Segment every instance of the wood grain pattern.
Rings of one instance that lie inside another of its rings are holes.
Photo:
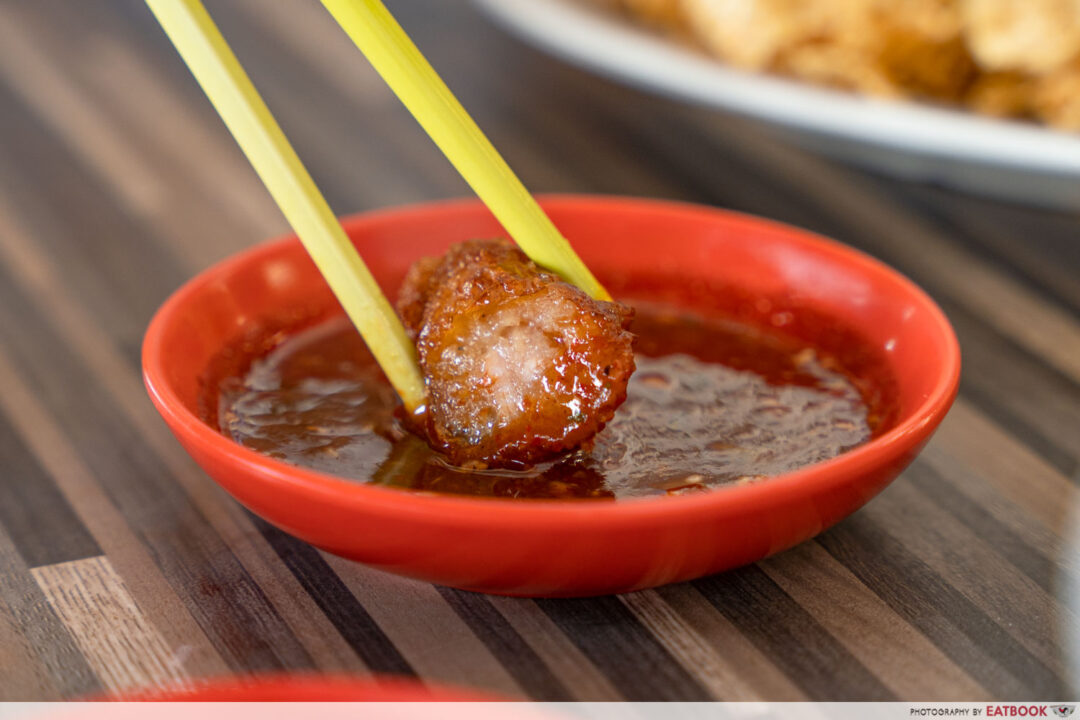
[[[392,9],[532,190],[652,196],[712,204],[790,222],[850,244],[896,267],[924,287],[951,317],[962,346],[965,366],[958,403],[924,453],[898,481],[866,508],[809,543],[741,571],[626,596],[566,601],[486,597],[398,578],[322,553],[253,517],[222,493],[178,447],[146,398],[139,375],[139,346],[148,318],[174,287],[215,260],[286,230],[284,221],[140,0],[0,0],[0,699],[56,699],[235,672],[312,671],[395,674],[542,700],[1066,699],[1080,691],[1080,618],[1074,590],[1080,586],[1080,296],[1080,215],[1015,206],[865,173],[794,147],[753,123],[619,87],[527,49],[489,24],[465,1],[393,0]],[[341,213],[468,194],[467,189],[316,1],[208,0],[207,4],[335,209]]]
[[[758,699],[744,696],[738,667],[732,664],[720,647],[714,646],[704,638],[654,589],[619,596],[621,600],[661,643],[664,647],[708,692],[713,697],[719,699],[725,698]]]
[[[808,542],[778,557],[763,561],[762,566],[768,576],[783,590],[797,602],[892,692],[900,698],[941,696],[950,693],[971,698],[980,698],[986,692],[959,667],[950,661],[930,640],[906,623],[847,569],[815,542]],[[927,675],[923,669],[929,663],[937,669],[934,675]]]
[[[575,700],[602,702],[619,700],[621,696],[612,684],[533,602],[516,598],[490,597],[489,601],[513,627],[563,685],[570,690]]]
[[[51,700],[100,692],[103,686],[67,629],[53,610],[8,536],[0,529],[0,626],[6,635],[17,629],[22,638],[5,645],[5,662],[18,662],[18,667],[0,680],[0,692],[7,701],[31,698]],[[17,684],[24,680],[26,685]]]
[[[53,420],[20,379],[4,353],[0,350],[0,403],[22,439],[31,447],[63,494],[71,500],[74,511],[127,583],[135,600],[166,639],[167,643],[185,657],[185,667],[194,677],[215,676],[225,673],[225,664],[169,585],[158,566],[93,479],[92,475]]]
[[[105,689],[115,692],[167,684],[181,684],[188,678],[184,668],[184,653],[173,653],[157,630],[146,618],[135,603],[122,580],[105,557],[99,556],[35,567],[30,572],[48,600],[50,606],[71,634],[90,666],[102,681]]]

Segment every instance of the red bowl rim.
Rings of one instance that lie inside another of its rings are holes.
[[[527,523],[560,523],[579,518],[593,524],[667,522],[702,512],[736,513],[828,489],[877,468],[915,448],[940,422],[956,397],[960,373],[960,351],[956,336],[944,313],[923,290],[896,270],[857,250],[814,233],[785,224],[734,211],[674,201],[608,196],[551,194],[537,196],[547,210],[593,209],[608,212],[660,212],[721,217],[737,233],[739,226],[767,227],[797,246],[813,248],[869,275],[883,276],[902,287],[910,301],[926,311],[945,348],[945,358],[934,387],[906,419],[870,442],[828,460],[756,483],[716,488],[709,492],[675,496],[636,498],[610,503],[541,499],[532,500],[427,494],[373,485],[290,465],[241,446],[210,427],[188,410],[166,380],[167,357],[160,351],[171,322],[191,297],[238,267],[259,262],[263,256],[276,254],[282,246],[299,242],[290,234],[244,250],[202,271],[174,292],[154,315],[145,334],[142,355],[144,380],[152,400],[173,429],[206,450],[255,471],[266,484],[297,489],[339,503],[361,503],[369,511],[385,511],[420,519],[453,517],[463,525],[481,524],[511,527]],[[399,206],[345,216],[340,221],[350,235],[354,229],[403,216],[473,212],[482,207],[476,199],[455,199]]]
[[[321,674],[300,672],[245,675],[227,675],[204,678],[162,687],[124,691],[92,699],[113,702],[264,702],[268,696],[284,696],[284,701],[294,701],[289,696],[303,697],[305,702],[333,701],[368,702],[491,702],[512,701],[479,691],[441,685],[406,677],[387,675],[352,675],[340,673]],[[363,700],[351,699],[358,695],[365,696]]]

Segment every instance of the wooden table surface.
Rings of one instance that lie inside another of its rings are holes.
[[[405,580],[318,552],[254,518],[219,490],[187,457],[155,414],[141,384],[138,349],[152,311],[183,281],[218,259],[286,230],[284,222],[146,8],[135,0],[0,0],[0,699],[64,698],[231,673],[280,671],[383,672],[538,699],[735,700],[1076,699],[1078,624],[1080,493],[1080,215],[1013,206],[862,173],[773,140],[761,127],[615,86],[523,47],[459,1],[399,0],[391,6],[531,189],[676,198],[750,212],[812,229],[868,251],[915,279],[940,303],[957,328],[965,364],[959,400],[926,451],[883,495],[817,539],[743,570],[650,591],[581,601],[494,598]],[[208,5],[338,213],[467,194],[467,189],[314,0],[219,0]]]

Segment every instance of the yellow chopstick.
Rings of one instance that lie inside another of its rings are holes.
[[[526,254],[537,264],[554,272],[596,298],[610,301],[611,297],[595,278],[409,38],[380,0],[321,0],[325,6],[429,135]]]
[[[409,411],[422,404],[425,391],[413,346],[400,321],[271,114],[221,34],[199,0],[145,0],[286,217]]]

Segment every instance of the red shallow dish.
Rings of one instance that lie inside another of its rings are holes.
[[[128,702],[384,702],[488,702],[495,699],[476,692],[427,685],[414,680],[390,677],[355,677],[344,675],[299,675],[272,674],[253,676],[235,676],[196,681],[186,685],[121,694],[107,699]]]
[[[249,509],[285,531],[327,551],[396,573],[474,591],[535,596],[580,596],[629,591],[693,578],[750,563],[806,540],[842,519],[880,492],[915,456],[943,418],[956,395],[960,366],[958,343],[944,314],[918,287],[888,267],[853,250],[798,229],[734,213],[683,204],[618,198],[548,197],[541,203],[596,275],[610,286],[663,285],[677,298],[689,288],[728,288],[727,297],[745,298],[735,310],[753,315],[791,308],[835,319],[881,352],[895,378],[900,413],[894,427],[868,443],[834,459],[762,482],[691,495],[611,503],[473,498],[424,495],[348,481],[283,463],[239,446],[202,421],[198,413],[201,374],[222,347],[253,323],[303,309],[323,314],[341,311],[295,237],[259,246],[212,267],[183,286],[161,307],[146,333],[143,350],[144,377],[153,402],[181,443],[212,478]],[[343,225],[387,293],[394,293],[409,264],[419,256],[439,253],[453,241],[504,234],[492,216],[477,202],[459,201],[384,211],[347,218]]]

